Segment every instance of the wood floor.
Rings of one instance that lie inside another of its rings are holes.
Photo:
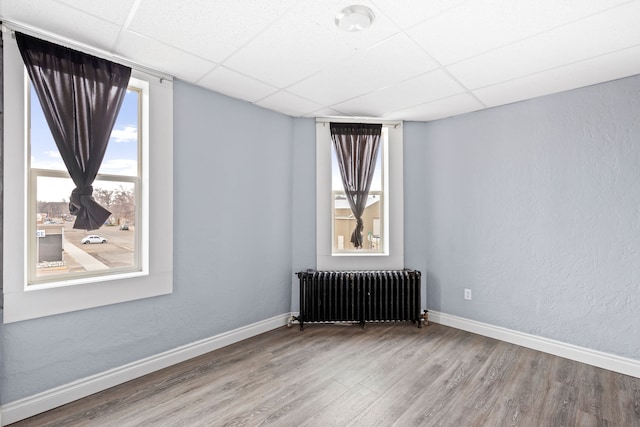
[[[640,426],[640,379],[626,376],[436,324],[419,329],[410,324],[370,324],[366,327],[310,324],[303,330],[284,327],[185,362],[12,425],[21,426],[323,426]]]

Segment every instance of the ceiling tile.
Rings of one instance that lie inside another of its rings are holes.
[[[110,51],[120,32],[119,26],[100,18],[88,14],[61,3],[49,1],[0,0],[2,4],[2,12],[4,17],[17,24],[24,24],[76,42],[101,50]]]
[[[437,68],[437,64],[403,34],[393,37],[343,62],[335,63],[321,72],[299,83],[293,85],[286,89],[290,92],[327,105],[331,105],[404,80]]]
[[[128,59],[144,65],[150,68],[172,75],[181,79],[192,83],[198,80],[217,65],[216,64],[159,42],[139,35],[130,31],[127,31],[122,34],[117,47],[117,53]]]
[[[468,0],[372,0],[373,3],[388,17],[402,29],[406,29],[412,26],[437,16],[443,12]]]
[[[563,91],[638,74],[640,74],[640,45],[631,48],[543,72],[476,90],[473,93],[488,106],[497,106],[557,92]]]
[[[294,4],[296,0],[240,0],[191,0],[187,2],[171,0],[143,0],[129,28],[136,32],[212,60],[219,63],[262,31]]]
[[[333,106],[332,107],[349,115],[375,117],[384,117],[387,113],[403,109],[427,102],[452,96],[466,91],[458,83],[442,70],[437,70],[403,82]]]
[[[387,114],[387,118],[392,119],[398,119],[412,121],[429,121],[479,110],[486,108],[482,104],[471,95],[464,93],[412,107]]]
[[[56,0],[76,9],[81,10],[89,14],[116,24],[121,25],[125,24],[127,18],[136,0],[121,0],[97,1],[75,0]]]
[[[397,28],[385,17],[378,12],[373,26],[360,33],[352,33],[339,30],[334,23],[335,15],[347,5],[343,0],[335,0],[321,1],[308,0],[299,2],[296,6],[245,47],[226,61],[224,65],[245,74],[280,87],[286,87],[338,62],[387,38],[397,32]],[[361,1],[360,4],[374,7],[367,1]]]
[[[640,44],[640,27],[638,19],[640,15],[640,2],[634,2],[559,28],[447,67],[448,70],[470,89],[476,89],[583,60]]]
[[[198,84],[207,88],[229,96],[253,102],[257,101],[275,92],[277,89],[271,86],[221,66],[217,68],[198,81]]]
[[[322,108],[322,106],[297,96],[284,91],[280,91],[257,102],[255,104],[265,108],[277,111],[290,116],[297,117],[316,111]]]
[[[409,30],[408,34],[442,64],[447,65],[491,50],[551,29],[624,2],[626,0],[548,0],[526,1],[500,0],[480,0],[467,2]]]
[[[345,115],[344,113],[330,108],[322,108],[319,110],[317,110],[310,113],[304,115],[304,117],[340,117]]]

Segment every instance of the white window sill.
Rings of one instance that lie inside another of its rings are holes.
[[[73,279],[53,281],[37,284],[30,284],[24,287],[26,292],[71,286],[88,284],[129,279],[145,276],[149,276],[147,272],[137,271],[135,272],[112,273],[114,274],[96,276],[92,277],[90,276]]]
[[[337,257],[365,257],[367,256],[386,257],[390,255],[386,253],[376,252],[368,252],[365,250],[361,251],[363,252],[336,252],[332,253],[332,256]]]

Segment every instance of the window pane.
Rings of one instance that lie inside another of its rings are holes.
[[[66,171],[67,170],[53,138],[35,91],[33,85],[30,85],[30,152],[31,156],[30,163],[32,168]]]
[[[376,162],[374,174],[371,185],[370,191],[382,191],[383,187],[383,174],[382,161],[383,163],[382,154],[382,145],[384,144],[386,132],[385,133],[383,128],[382,138]],[[344,187],[342,181],[336,153],[333,143],[331,144],[332,166],[332,191],[344,191]]]
[[[88,273],[118,271],[134,269],[137,263],[135,256],[137,246],[135,228],[135,186],[133,182],[105,181],[96,180],[94,184],[94,198],[113,213],[106,223],[98,230],[89,231],[72,229],[75,218],[69,214],[68,203],[65,197],[74,187],[70,178],[65,178],[46,176],[37,176],[36,181],[37,200],[35,232],[35,270],[32,277],[38,281],[49,278],[54,279],[63,275],[70,279],[75,275],[84,275]]]
[[[126,94],[114,127],[112,131],[110,140],[99,173],[104,174],[109,174],[133,176],[138,176],[138,133],[139,91],[129,89]]]
[[[334,192],[334,241],[333,243],[334,251],[343,251],[351,249],[355,250],[350,241],[351,235],[356,226],[356,221],[346,198],[344,192]],[[362,216],[364,229],[363,230],[363,249],[368,250],[378,251],[382,249],[381,242],[381,219],[382,215],[381,202],[381,192],[376,192],[370,191],[367,202],[367,206]]]
[[[133,89],[128,89],[114,127],[111,136],[99,173],[119,175],[138,176],[138,155],[139,141],[138,137],[139,107],[140,91]],[[66,168],[55,143],[34,89],[31,84],[30,89],[30,97],[31,115],[30,120],[31,168],[66,171]]]

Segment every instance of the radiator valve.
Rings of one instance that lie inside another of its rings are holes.
[[[423,317],[422,315],[424,325],[427,326],[429,325],[428,318],[428,310],[424,310]]]

